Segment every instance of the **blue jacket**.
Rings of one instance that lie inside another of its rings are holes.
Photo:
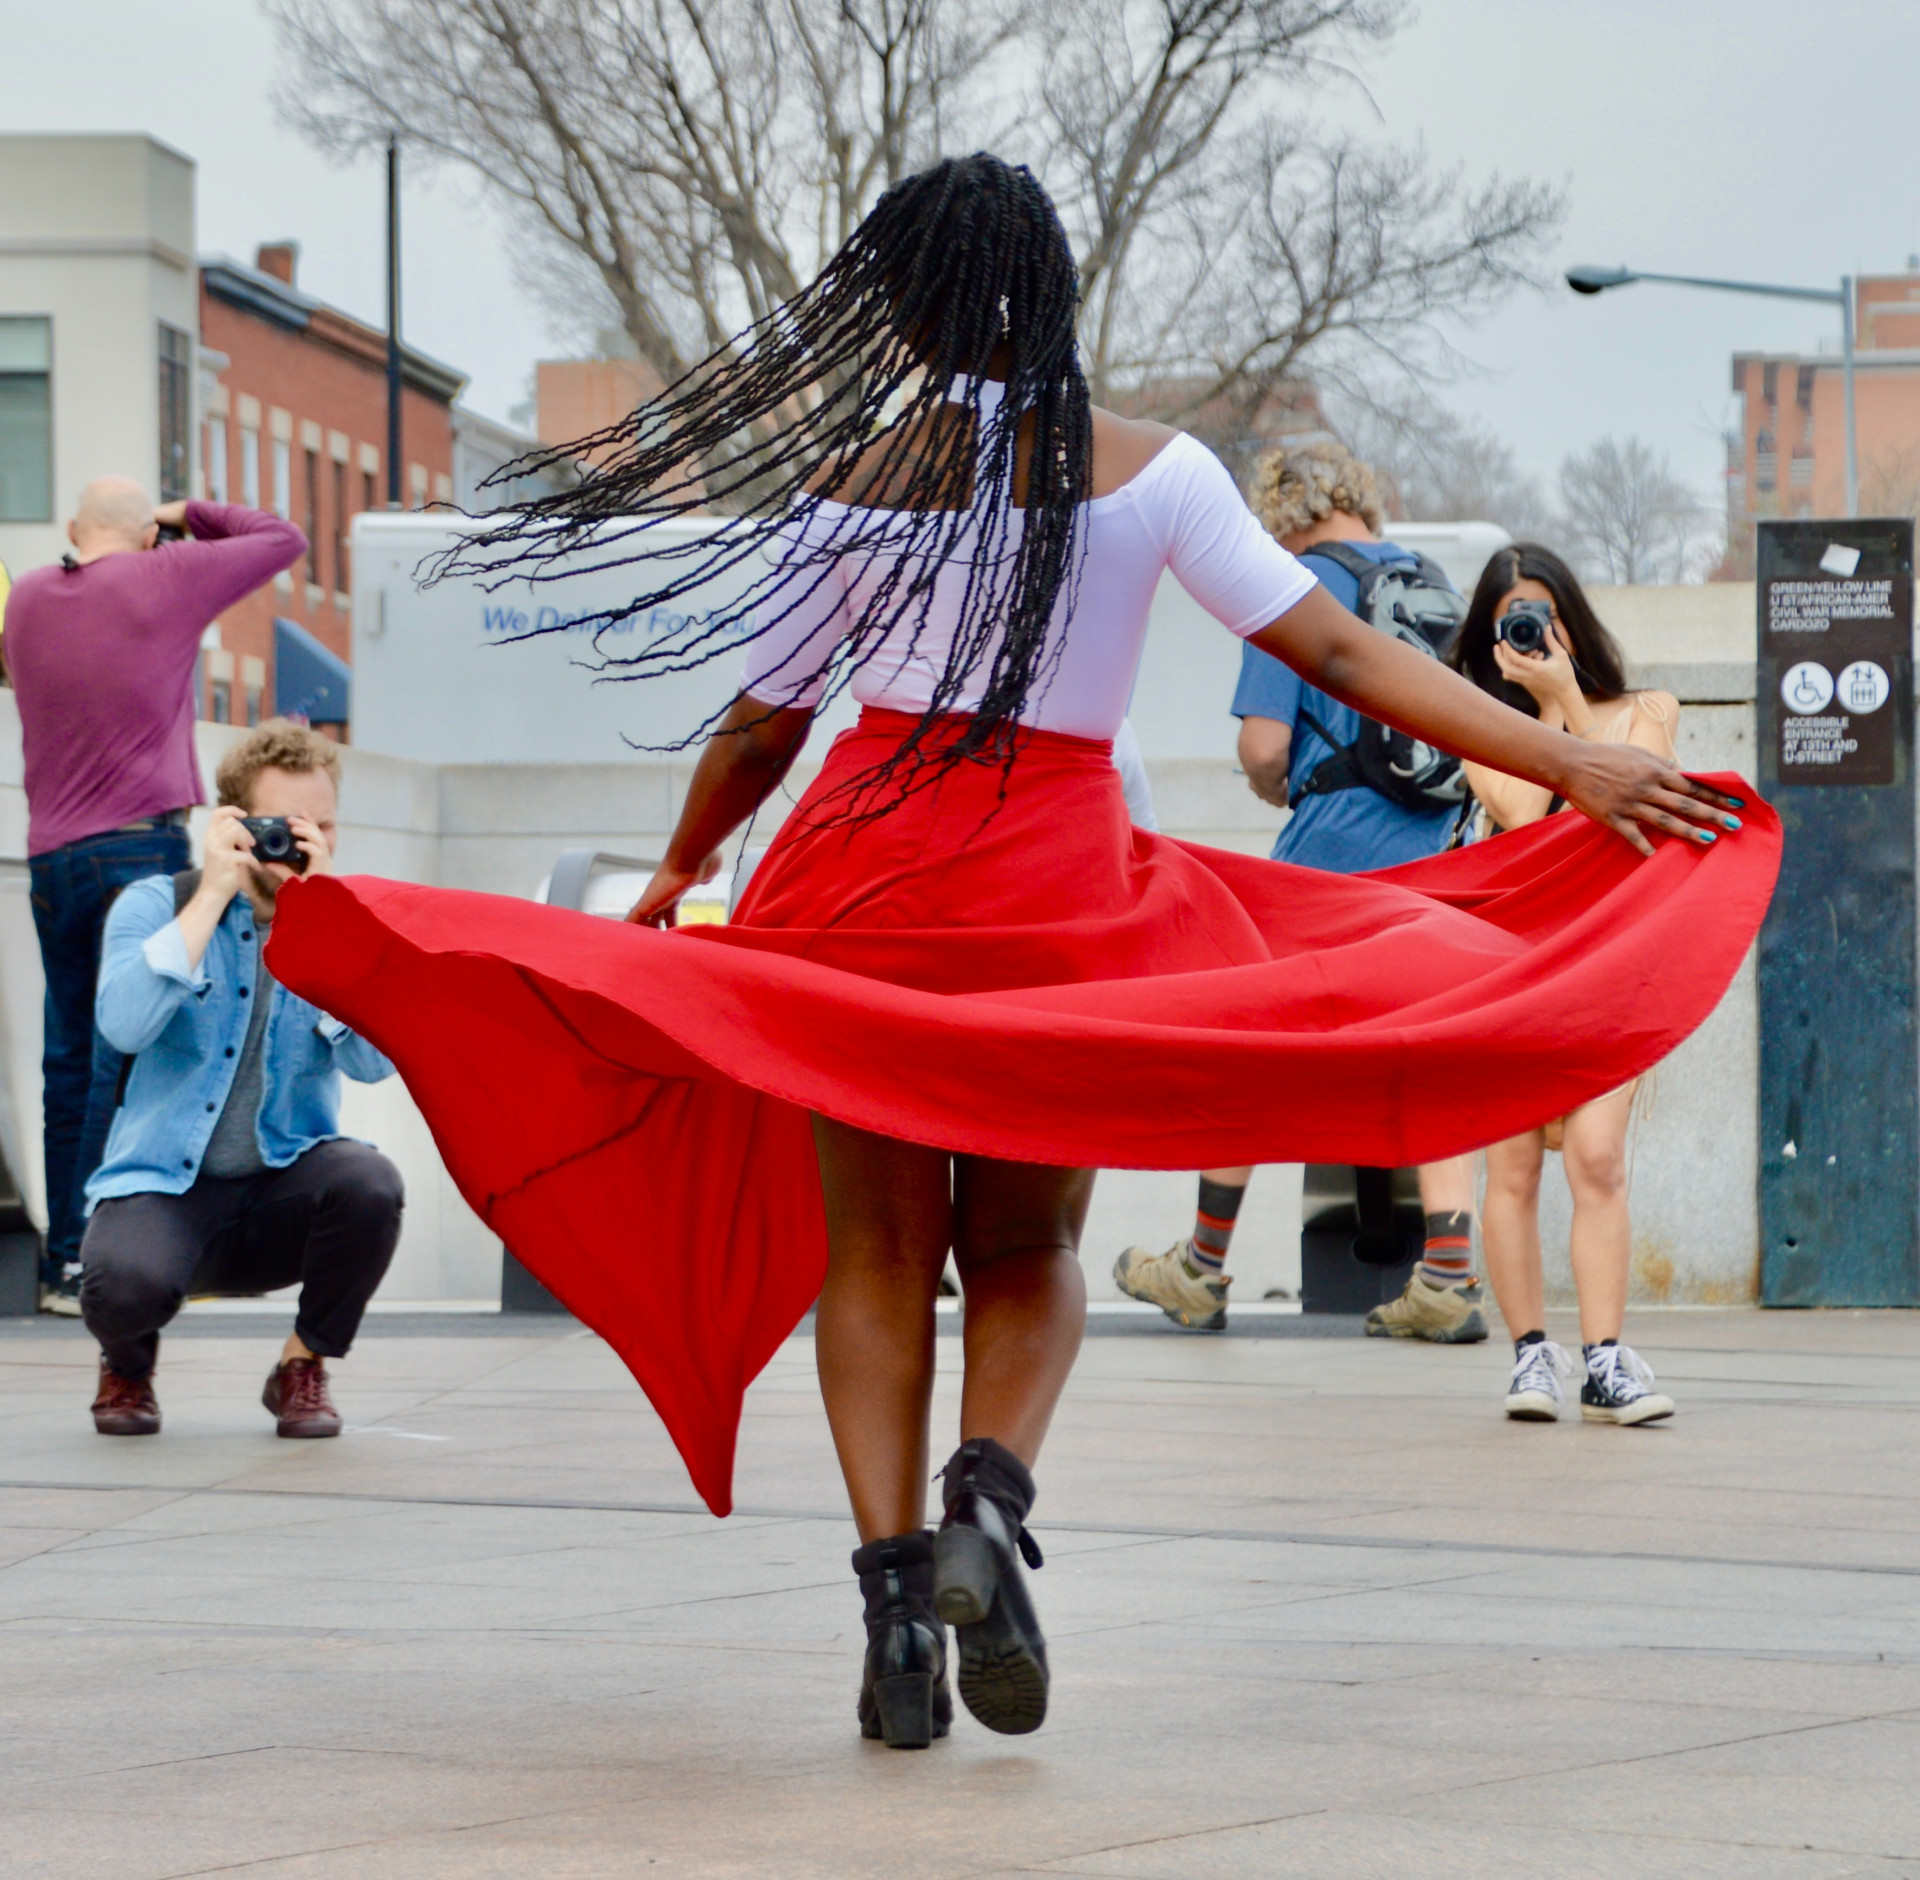
[[[87,1204],[139,1193],[182,1193],[192,1186],[235,1077],[259,970],[260,943],[250,902],[240,893],[229,904],[197,969],[189,966],[184,937],[175,917],[173,878],[159,875],[130,884],[119,896],[106,923],[96,1005],[97,1028],[114,1049],[135,1056],[123,1103],[113,1120],[103,1162],[86,1186]],[[262,1049],[263,1093],[257,1132],[262,1158],[269,1167],[286,1167],[317,1143],[337,1137],[341,1073],[367,1084],[385,1079],[395,1068],[382,1054],[339,1022],[275,983]]]

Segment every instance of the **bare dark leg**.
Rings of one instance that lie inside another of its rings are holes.
[[[965,1364],[960,1437],[992,1437],[1032,1467],[1079,1349],[1085,1323],[1086,1293],[1077,1250],[1092,1191],[1094,1173],[957,1156],[954,1185],[954,1253],[965,1296]]]
[[[816,1358],[825,1405],[862,1542],[913,1532],[924,1526],[930,1469],[928,1425],[934,1370],[934,1301],[952,1236],[952,1158],[944,1152],[901,1142],[815,1117],[814,1126],[826,1204],[830,1259],[816,1319]]]

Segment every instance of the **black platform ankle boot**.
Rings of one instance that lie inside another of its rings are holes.
[[[964,1442],[944,1469],[945,1520],[935,1540],[935,1607],[942,1618],[955,1626],[959,1660],[957,1677],[961,1698],[978,1721],[1000,1734],[1025,1734],[1038,1728],[1046,1714],[1049,1677],[1045,1643],[1021,1573],[1020,1560],[1037,1569],[1042,1563],[1040,1551],[1023,1525],[1035,1495],[1031,1475],[1017,1457],[989,1437]]]
[[[868,1641],[858,1711],[863,1738],[883,1739],[890,1748],[922,1748],[951,1730],[952,1698],[946,1679],[946,1629],[933,1609],[934,1537],[929,1529],[864,1544],[851,1557],[865,1601]]]

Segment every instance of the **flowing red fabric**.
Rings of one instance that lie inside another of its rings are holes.
[[[742,1394],[817,1295],[827,1250],[809,1113],[961,1153],[1066,1166],[1180,1169],[1302,1160],[1407,1166],[1495,1141],[1620,1086],[1669,1052],[1712,1011],[1760,925],[1779,863],[1779,822],[1738,778],[1713,780],[1749,803],[1744,830],[1707,847],[1659,838],[1651,861],[1577,815],[1375,876],[1340,877],[1167,839],[1132,828],[1105,744],[1025,733],[1014,765],[967,763],[880,817],[848,822],[838,790],[890,753],[914,721],[871,710],[834,747],[726,926],[660,932],[511,899],[364,879],[318,879],[286,889],[268,953],[276,977],[380,1046],[396,1061],[466,1199],[547,1286],[617,1349],[661,1415],[707,1504],[726,1514]]]

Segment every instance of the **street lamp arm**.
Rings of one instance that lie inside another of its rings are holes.
[[[1709,278],[1650,273],[1630,273],[1628,279],[1744,293],[1834,305],[1846,305],[1846,295],[1839,289],[1819,289]]]
[[[1712,290],[1729,291],[1828,304],[1845,304],[1845,291],[1794,287],[1782,285],[1636,271],[1624,267],[1610,268],[1579,264],[1566,270],[1565,281],[1576,292],[1589,295],[1638,282],[1684,285]]]

